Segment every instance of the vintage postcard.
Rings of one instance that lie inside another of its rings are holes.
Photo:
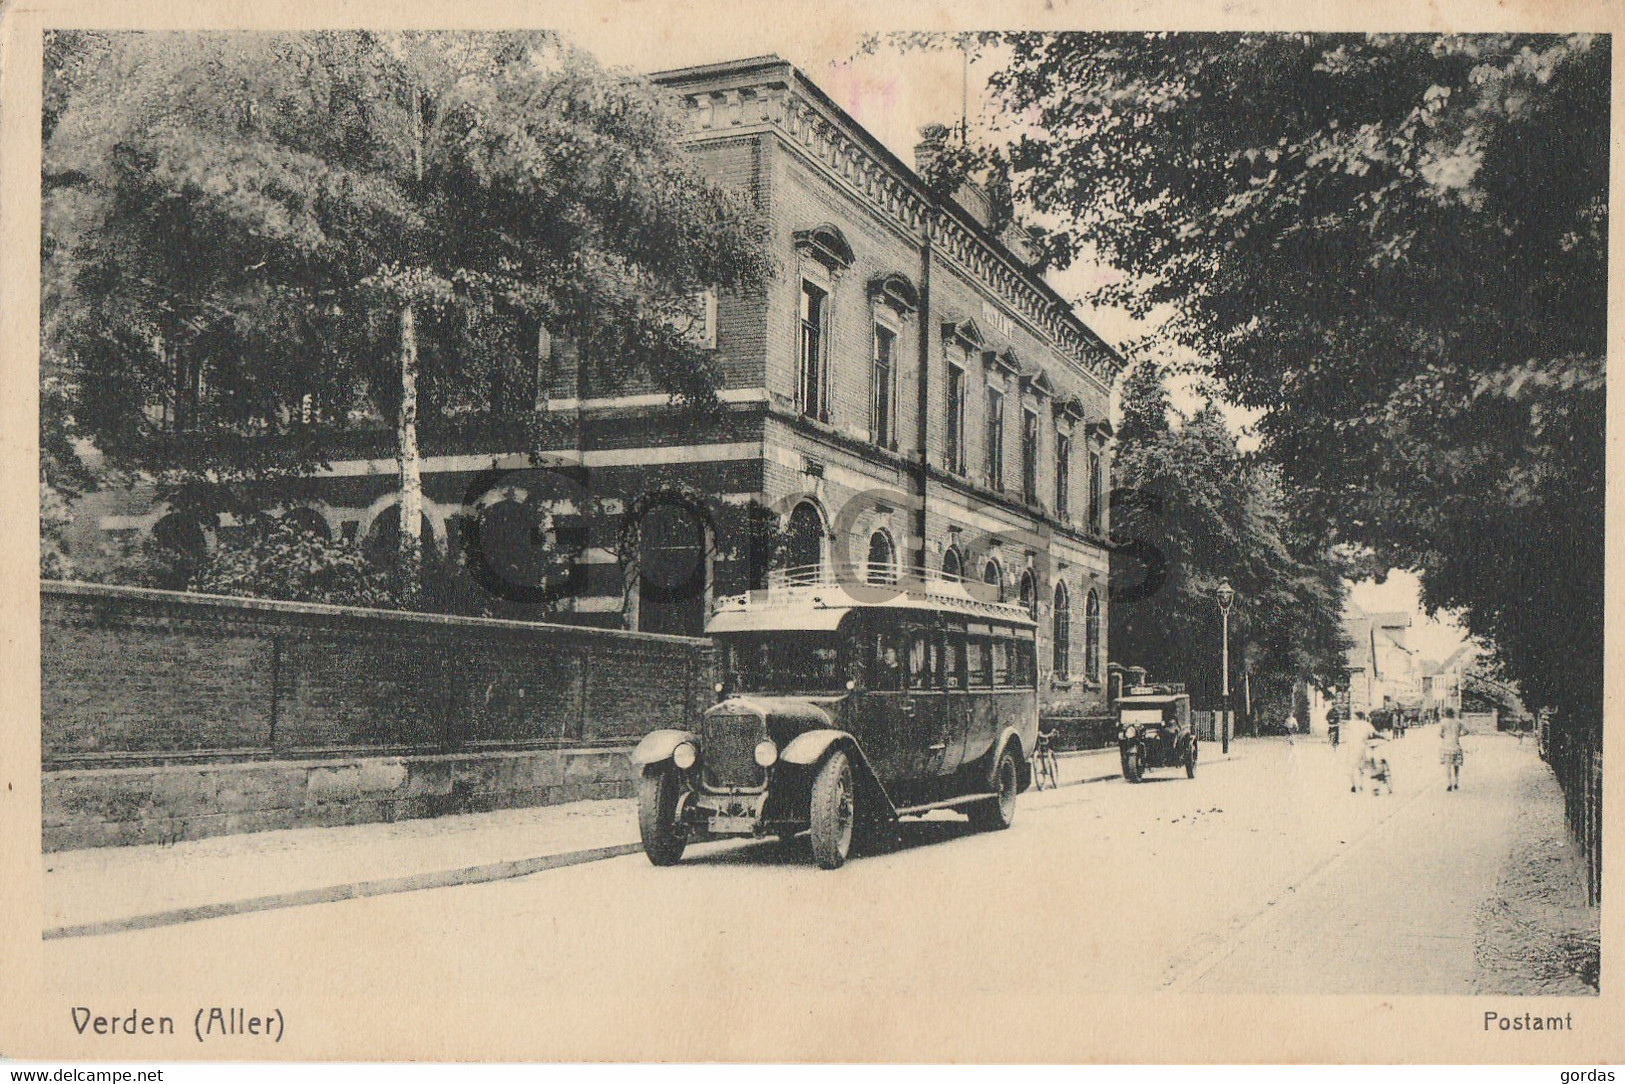
[[[1608,470],[1610,321],[1618,5],[891,3],[120,4],[19,2],[3,16],[4,581],[4,973],[0,1057],[65,1061],[1342,1062],[1606,1064],[1624,1059],[1617,846],[1620,732],[1618,496]]]

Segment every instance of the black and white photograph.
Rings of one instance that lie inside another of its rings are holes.
[[[1604,952],[1605,823],[1604,720],[1619,711],[1606,541],[1613,4],[1327,24],[1325,12],[1030,5],[812,9],[628,3],[440,10],[12,9],[5,26],[6,618],[6,869],[20,887],[0,1056],[75,1061],[1598,1063],[1625,1058],[1616,951]]]

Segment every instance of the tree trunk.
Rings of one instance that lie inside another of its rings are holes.
[[[402,308],[400,318],[402,395],[397,422],[398,457],[400,469],[399,534],[403,587],[408,594],[415,593],[421,577],[421,552],[422,490],[421,465],[417,434],[418,399],[417,395],[418,353],[414,305],[408,301]]]

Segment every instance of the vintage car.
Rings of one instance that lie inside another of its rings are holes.
[[[1139,783],[1147,769],[1183,766],[1188,777],[1194,777],[1198,758],[1198,741],[1190,721],[1190,703],[1183,684],[1165,683],[1129,687],[1117,701],[1119,751],[1124,779],[1131,783]]]
[[[766,590],[720,600],[708,622],[722,675],[717,702],[704,713],[696,730],[666,729],[647,734],[632,756],[641,773],[638,817],[644,851],[657,867],[677,863],[689,842],[728,837],[794,837],[806,831],[816,865],[831,870],[847,861],[856,835],[889,833],[899,818],[945,808],[963,810],[979,829],[1003,829],[1013,821],[1017,793],[1027,788],[1038,723],[1034,622],[1024,608],[977,597],[988,588],[937,575],[876,578],[815,572],[774,576]]]

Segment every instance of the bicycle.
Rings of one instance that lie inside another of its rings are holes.
[[[1058,760],[1053,743],[1057,732],[1040,730],[1038,734],[1032,759],[1034,785],[1037,790],[1058,788]]]

